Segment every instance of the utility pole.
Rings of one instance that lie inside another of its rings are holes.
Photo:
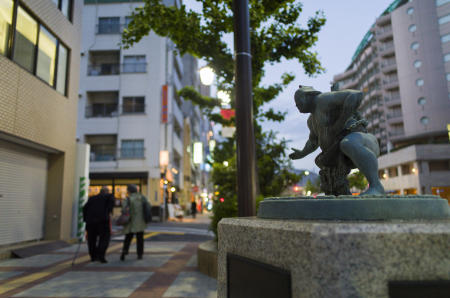
[[[242,217],[249,216],[255,216],[256,210],[256,178],[255,155],[255,143],[253,123],[252,84],[251,56],[250,51],[249,13],[248,6],[248,0],[233,0],[234,20],[235,67],[236,91],[236,122],[237,144],[237,172],[238,200],[238,216]]]

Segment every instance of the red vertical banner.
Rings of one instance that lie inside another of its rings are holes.
[[[161,122],[163,123],[167,123],[168,121],[168,85],[163,85],[162,88],[162,111]]]

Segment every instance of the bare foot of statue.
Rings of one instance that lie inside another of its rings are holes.
[[[384,195],[385,193],[383,186],[379,183],[377,184],[379,185],[369,185],[369,189],[364,192],[360,194],[361,196],[372,195]]]

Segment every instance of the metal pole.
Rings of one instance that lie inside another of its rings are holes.
[[[249,21],[248,0],[233,0],[234,16],[235,65],[236,93],[236,111],[237,145],[237,172],[238,200],[238,216],[254,216],[256,212],[255,202],[256,190],[255,145],[253,122],[252,91],[252,76],[251,65],[250,42]]]

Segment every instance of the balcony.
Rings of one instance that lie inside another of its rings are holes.
[[[120,51],[116,50],[112,51],[90,51],[89,56],[88,75],[91,76],[116,75],[120,73]]]
[[[391,107],[396,106],[401,104],[401,100],[400,95],[394,95],[390,96],[386,96],[385,98],[385,102],[387,107]]]
[[[394,89],[399,87],[398,78],[394,78],[392,79],[383,81],[383,85],[384,89],[389,90]]]
[[[379,51],[380,56],[384,57],[389,56],[394,54],[395,50],[394,44],[392,43],[388,43],[383,46],[379,48],[380,52]]]
[[[386,26],[384,27],[380,27],[380,28],[377,32],[377,39],[380,40],[385,40],[389,38],[392,38],[393,34],[392,27],[390,26]]]
[[[91,146],[90,157],[90,161],[94,162],[111,161],[115,161],[116,159],[116,146],[114,145],[106,145],[92,144]]]
[[[117,117],[118,115],[118,106],[116,102],[116,104],[102,103],[97,103],[99,104],[94,104],[86,106],[85,117],[88,118],[98,118],[113,117]]]
[[[92,65],[88,65],[88,75],[91,76],[115,75],[117,75],[120,73],[120,64],[112,63],[102,63],[104,64]]]
[[[387,114],[387,122],[390,124],[395,124],[402,123],[403,121],[403,117],[401,112],[392,112]]]
[[[144,159],[145,157],[145,148],[141,147],[137,147],[135,148],[121,148],[119,149],[120,155],[120,159]]]

